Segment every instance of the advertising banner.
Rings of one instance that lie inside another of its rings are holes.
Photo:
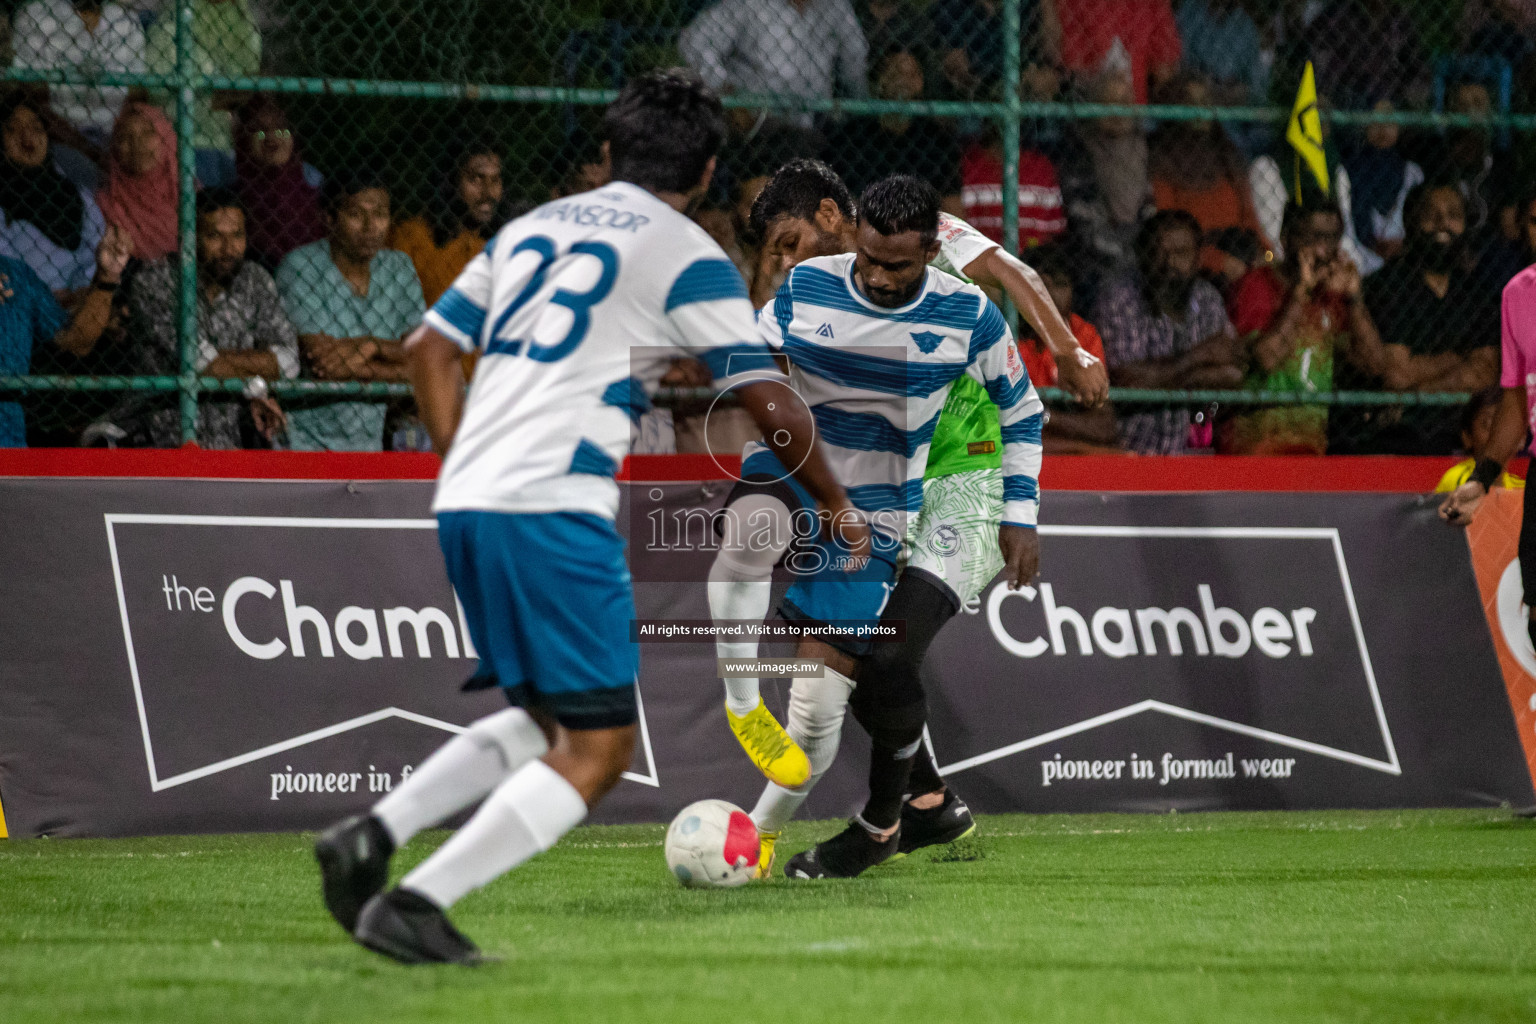
[[[1432,504],[1406,496],[1334,494],[1049,494],[1042,525],[1042,579],[1017,593],[995,584],[942,632],[927,663],[932,747],[950,782],[980,811],[1437,806],[1532,802],[1531,783],[1462,535],[1435,520]],[[0,637],[0,789],[12,835],[108,835],[313,828],[367,805],[402,779],[448,736],[503,705],[499,692],[460,692],[477,658],[437,550],[429,483],[0,478]],[[750,806],[763,784],[726,729],[713,643],[674,640],[642,647],[641,724],[632,767],[594,820],[661,821],[692,800],[712,795]],[[709,518],[724,500],[728,481],[626,485],[620,528],[629,536],[640,623],[707,621],[705,586],[714,540]],[[850,720],[839,761],[806,805],[806,816],[846,815],[862,802],[868,742]],[[770,704],[781,714],[788,680],[764,680]],[[762,647],[765,657],[794,653],[780,642]]]
[[[1518,540],[1522,523],[1523,491],[1496,488],[1483,501],[1473,522],[1467,528],[1480,595],[1523,749],[1533,778],[1536,778],[1536,652],[1532,646],[1527,626],[1529,615],[1518,557]]]

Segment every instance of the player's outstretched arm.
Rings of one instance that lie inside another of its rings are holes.
[[[1107,398],[1109,385],[1107,371],[1102,361],[1082,348],[1061,316],[1038,273],[1000,247],[994,247],[965,267],[963,273],[978,284],[1002,289],[1049,347],[1057,365],[1059,384],[1086,408],[1098,408]]]
[[[795,467],[791,473],[814,496],[830,519],[829,527],[860,563],[872,552],[869,527],[864,517],[850,502],[843,488],[833,476],[817,443],[814,419],[804,401],[787,382],[759,380],[741,386],[736,390],[740,400],[762,432],[765,442],[785,467]]]
[[[420,417],[432,441],[434,449],[440,456],[445,456],[456,432],[463,411],[465,382],[462,363],[463,351],[455,342],[424,323],[405,340],[404,351]]]
[[[1440,517],[1450,524],[1464,526],[1470,523],[1482,499],[1502,473],[1505,465],[1518,451],[1527,433],[1526,417],[1527,405],[1525,387],[1505,387],[1496,411],[1486,456],[1478,461],[1470,480],[1453,491],[1439,507]]]

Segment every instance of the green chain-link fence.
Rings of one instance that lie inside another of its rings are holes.
[[[752,195],[783,160],[808,154],[828,161],[854,190],[895,171],[928,177],[953,211],[1039,267],[1082,338],[1101,337],[1112,373],[1114,415],[1083,416],[1054,390],[1050,448],[1072,450],[1449,453],[1477,443],[1462,430],[1468,397],[1497,384],[1500,286],[1530,260],[1536,212],[1526,191],[1536,109],[1536,2],[1520,0],[646,0],[550,4],[513,0],[135,0],[4,0],[8,65],[0,187],[0,256],[7,257],[0,332],[0,443],[421,448],[398,342],[502,220],[540,202],[601,183],[599,112],[629,74],[663,64],[690,63],[725,94],[733,129],[713,191],[696,216],[751,279],[774,271],[745,222]],[[1328,133],[1326,197],[1284,138],[1306,61],[1313,61]],[[1343,211],[1285,215],[1299,195],[1309,210],[1326,199]],[[663,424],[646,443],[664,450],[673,440]]]

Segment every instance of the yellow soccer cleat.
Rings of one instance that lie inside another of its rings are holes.
[[[782,834],[782,830],[774,832],[760,832],[760,853],[754,880],[767,880],[771,875],[775,854],[775,844]]]
[[[726,706],[727,718],[732,731],[751,760],[768,779],[779,786],[792,789],[804,785],[810,775],[810,765],[806,754],[782,727],[760,699],[756,707],[745,716],[739,717]]]

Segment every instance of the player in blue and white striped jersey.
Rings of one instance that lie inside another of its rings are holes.
[[[815,425],[756,332],[744,282],[716,244],[682,213],[707,189],[725,129],[722,106],[692,71],[674,69],[631,80],[604,118],[615,183],[541,207],[504,227],[437,303],[406,345],[420,414],[444,462],[434,504],[448,575],[460,599],[485,685],[501,685],[512,708],[480,720],[440,749],[368,814],[336,825],[317,842],[327,906],[338,921],[367,947],[406,962],[479,962],[480,954],[443,914],[458,899],[554,844],[619,779],[634,750],[638,653],[630,633],[635,614],[623,543],[613,523],[619,500],[614,476],[629,448],[631,428],[672,355],[692,353],[735,392],[805,489],[833,516],[833,532],[858,555],[868,549],[868,532],[815,446]],[[385,894],[389,855],[417,833],[477,803],[481,806],[453,838]],[[472,350],[482,354],[466,399],[460,356]]]
[[[895,580],[896,558],[909,514],[920,510],[929,444],[951,385],[965,374],[982,384],[998,408],[1002,431],[1005,503],[998,535],[1010,578],[1023,582],[1033,576],[1039,555],[1035,534],[1043,411],[1002,316],[979,288],[927,266],[938,250],[939,197],[929,185],[913,177],[897,176],[872,185],[860,202],[855,253],[809,259],[792,269],[772,304],[759,313],[760,340],[788,356],[795,390],[811,408],[829,464],[874,529],[874,557],[856,574],[833,573],[840,560],[834,545],[823,542],[789,560],[799,577],[781,602],[786,619],[853,627],[875,624]],[[799,511],[810,503],[774,453],[750,444],[743,460],[743,480],[728,499],[725,534],[710,576],[711,611],[717,620],[760,619],[766,614],[768,574],[790,541],[786,531],[765,528],[774,519],[811,521]],[[824,676],[796,678],[791,688],[787,731],[809,758],[808,781],[787,786],[773,779],[752,814],[761,832],[777,833],[835,757],[856,657],[868,652],[867,640],[830,634],[825,640],[802,640],[797,656],[825,660]],[[760,703],[756,679],[726,678],[728,708],[733,717]],[[722,657],[753,657],[756,645],[718,645]]]

